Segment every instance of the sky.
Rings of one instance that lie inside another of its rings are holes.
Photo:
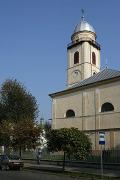
[[[105,68],[106,60],[109,68],[120,70],[120,0],[100,0],[102,1],[94,0],[0,0],[0,85],[7,79],[16,79],[22,83],[26,88],[36,99],[39,106],[39,118],[43,117],[46,120],[51,119],[51,99],[48,94],[60,91],[66,89],[67,65],[67,44],[71,42],[71,36],[77,23],[79,23],[81,18],[81,9],[85,9],[85,18],[95,29],[97,36],[97,41],[101,46],[101,69]]]

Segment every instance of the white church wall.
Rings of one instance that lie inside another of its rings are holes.
[[[103,129],[116,128],[120,127],[120,99],[117,97],[120,97],[120,90],[119,92],[120,86],[120,82],[115,82],[103,85],[102,85],[84,90],[81,90],[77,92],[68,94],[67,95],[63,95],[55,98],[56,103],[54,111],[55,117],[52,119],[56,118],[56,125],[58,129],[59,127],[62,122],[63,121],[60,121],[58,126],[57,122],[58,124],[58,119],[64,119],[64,124],[66,124],[66,119],[67,119],[67,126],[76,126],[80,129],[90,130],[97,129]],[[114,106],[114,111],[108,112],[101,112],[101,107],[103,103],[108,102],[109,102],[113,104]],[[75,113],[75,117],[74,120],[69,120],[66,117],[66,113],[68,109],[72,109]],[[80,121],[83,121],[82,126],[81,128],[81,124],[79,119],[83,119]],[[114,122],[113,124],[113,120],[114,118]]]
[[[57,105],[56,112],[56,116],[59,118],[65,118],[65,113],[66,115],[67,110],[71,109],[74,110],[74,111],[76,115],[76,117],[78,117],[82,116],[82,100],[81,102],[82,96],[82,92],[75,92],[77,93],[73,93],[61,96],[57,98],[56,99]]]

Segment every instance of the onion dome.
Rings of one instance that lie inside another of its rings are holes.
[[[83,14],[81,18],[81,21],[77,24],[75,28],[74,33],[85,31],[87,31],[95,33],[95,31],[93,27],[86,21],[85,22],[84,14]],[[82,12],[84,13],[84,11]]]

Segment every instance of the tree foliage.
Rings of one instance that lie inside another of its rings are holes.
[[[37,144],[38,139],[40,136],[41,130],[39,126],[36,122],[35,120],[38,115],[38,107],[37,102],[35,98],[31,93],[27,92],[26,88],[18,81],[16,80],[17,79],[13,80],[8,79],[2,84],[0,92],[0,140],[0,144],[5,146],[6,147],[12,147],[16,149],[22,149],[29,148],[27,149],[34,148]]]
[[[11,146],[11,142],[12,128],[12,124],[7,122],[8,121],[3,121],[2,123],[1,121],[0,128],[0,146],[3,145],[7,147]]]
[[[15,149],[23,148],[21,149],[27,149],[25,148],[30,149],[35,148],[38,143],[38,139],[40,138],[40,134],[42,131],[41,127],[36,123],[35,123],[32,121],[28,119],[23,120],[25,121],[20,121],[16,123],[14,123],[13,128],[13,132],[12,130],[13,134],[12,145]]]
[[[49,134],[51,130],[51,124],[47,121],[46,121],[43,128],[44,128],[45,132],[45,138],[48,139],[49,138]]]
[[[0,130],[0,146],[4,146],[5,148],[5,153],[9,153],[9,149],[11,149],[12,148],[16,150],[20,150],[20,157],[21,155],[21,150],[29,149],[33,149],[37,146],[39,141],[40,135],[42,131],[41,127],[35,122],[32,121],[28,119],[26,119],[23,121],[13,122],[12,123],[8,121],[4,121],[1,123]]]
[[[15,79],[16,80],[12,80],[8,79],[2,84],[0,94],[0,109],[1,113],[0,116],[0,120],[10,120],[14,122],[16,122],[22,119],[24,119],[28,118],[33,120],[37,117],[38,113],[38,106],[35,98],[31,93],[27,92],[26,88],[18,81]]]
[[[66,152],[66,153],[70,158],[70,155],[72,155],[77,159],[83,160],[86,159],[89,154],[91,150],[91,144],[89,138],[82,132],[76,128],[69,128],[71,129],[65,128],[61,128],[63,129],[54,129],[49,132],[48,141],[48,149],[51,151],[62,151]]]

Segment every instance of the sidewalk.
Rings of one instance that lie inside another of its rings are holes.
[[[43,164],[37,165],[38,164],[25,163],[24,165],[25,169],[36,170],[47,171],[58,172],[62,172],[62,166],[50,165]],[[77,172],[92,174],[97,175],[101,175],[101,170],[99,169],[88,168],[76,167],[65,167],[65,172]],[[107,169],[103,170],[103,174],[104,176],[113,177],[120,177],[120,171],[116,170],[105,170]]]

